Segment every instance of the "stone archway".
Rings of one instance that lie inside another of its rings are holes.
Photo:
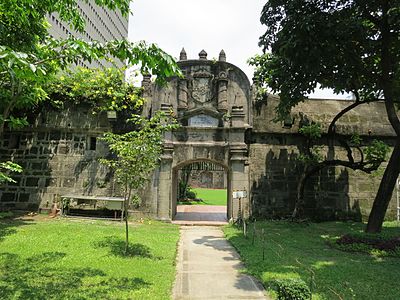
[[[226,207],[224,210],[224,215],[222,219],[220,215],[217,215],[215,221],[229,220],[233,216],[232,207],[232,195],[231,174],[230,167],[222,162],[220,162],[208,159],[193,159],[181,163],[175,166],[172,171],[172,189],[171,193],[172,197],[171,208],[171,219],[174,219],[177,214],[178,187],[179,183],[179,171],[186,166],[195,164],[201,162],[205,162],[222,167],[226,175],[227,181],[226,194],[227,198]],[[212,216],[206,216],[205,218],[201,217],[199,218],[203,219],[207,219],[209,221],[214,221]],[[202,214],[201,211],[204,211],[204,215],[206,212],[200,208],[199,213]]]
[[[175,115],[181,127],[173,132],[167,133],[164,138],[164,149],[160,166],[155,173],[151,187],[146,193],[144,202],[148,208],[149,213],[162,220],[172,220],[176,213],[176,199],[177,171],[180,166],[197,161],[208,161],[224,166],[227,173],[228,199],[228,208],[227,215],[228,219],[237,217],[239,204],[232,200],[232,191],[237,190],[249,191],[249,175],[248,146],[245,141],[245,132],[250,129],[252,105],[251,87],[248,78],[239,68],[227,62],[222,52],[219,61],[211,61],[206,58],[207,54],[202,50],[202,55],[196,60],[187,60],[186,55],[181,55],[181,59],[178,63],[184,76],[180,78],[172,78],[165,87],[151,84],[149,76],[143,79],[144,97],[148,99],[143,113],[151,115],[160,110]],[[250,213],[249,198],[242,199],[242,214],[247,217]]]

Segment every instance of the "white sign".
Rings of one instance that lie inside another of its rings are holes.
[[[202,115],[197,115],[190,118],[189,119],[188,125],[194,127],[218,127],[218,119],[212,117],[207,115],[201,114]]]
[[[233,198],[239,199],[237,198],[243,198],[247,197],[247,192],[245,191],[234,191],[233,194]]]

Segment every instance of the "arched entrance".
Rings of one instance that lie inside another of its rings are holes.
[[[159,168],[155,172],[151,183],[143,198],[144,208],[151,214],[162,220],[172,220],[176,217],[177,209],[178,186],[179,170],[193,163],[211,163],[222,168],[226,175],[223,179],[227,192],[226,219],[237,218],[240,210],[247,217],[250,213],[250,203],[248,198],[243,198],[240,203],[232,198],[232,191],[249,191],[249,149],[245,139],[246,133],[251,127],[252,92],[249,80],[241,70],[232,64],[226,62],[224,54],[217,62],[205,59],[203,50],[198,60],[187,60],[183,54],[179,63],[183,76],[171,78],[166,86],[152,85],[148,77],[143,80],[143,95],[147,100],[143,111],[145,115],[150,115],[157,111],[162,111],[175,117],[181,127],[173,132],[166,133],[164,137],[164,147]],[[196,179],[201,181],[203,186],[213,186],[220,176],[213,170],[201,170]]]
[[[172,179],[172,203],[171,208],[173,220],[186,221],[227,222],[232,215],[231,209],[232,205],[231,174],[228,166],[222,163],[208,159],[198,159],[183,162],[174,167]]]

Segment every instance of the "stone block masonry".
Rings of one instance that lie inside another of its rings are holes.
[[[339,111],[351,104],[351,100],[333,100],[311,99],[303,102],[295,107],[284,123],[273,122],[279,97],[271,95],[262,101],[255,99],[255,91],[247,77],[240,69],[226,61],[226,53],[221,51],[218,61],[208,60],[206,51],[200,51],[198,59],[188,59],[186,52],[182,51],[179,63],[183,73],[183,78],[171,78],[166,86],[159,86],[152,83],[149,76],[145,76],[142,83],[145,102],[142,114],[150,116],[159,110],[174,114],[182,127],[165,135],[164,151],[159,165],[142,195],[140,210],[148,216],[166,220],[174,219],[177,209],[177,191],[179,170],[193,163],[210,163],[218,165],[222,174],[217,181],[228,189],[227,218],[237,218],[239,209],[238,201],[232,198],[233,190],[245,190],[248,196],[241,201],[242,214],[246,217],[285,217],[291,214],[296,196],[296,188],[302,169],[298,156],[305,147],[305,139],[298,131],[303,119],[322,123],[322,130],[326,132],[328,124]],[[49,208],[62,194],[73,193],[85,195],[119,196],[112,175],[107,168],[99,164],[98,159],[108,155],[107,147],[99,139],[104,132],[115,129],[119,123],[111,124],[105,114],[92,115],[89,107],[81,105],[68,107],[62,110],[46,109],[40,112],[32,122],[33,126],[20,131],[6,132],[0,144],[0,156],[2,160],[12,159],[24,168],[24,172],[15,176],[16,183],[4,186],[0,192],[0,209],[28,209]],[[379,172],[373,176],[339,167],[325,168],[310,179],[305,188],[305,209],[308,215],[320,220],[344,219],[348,218],[359,219],[368,217],[380,180]],[[336,132],[346,137],[356,133],[364,140],[363,147],[374,139],[380,139],[393,146],[395,136],[386,116],[384,103],[376,102],[360,106],[343,116],[337,123]],[[322,138],[319,142],[322,155],[346,159],[346,154],[336,141],[332,145]],[[217,179],[207,173],[198,174],[196,180],[208,184]],[[386,218],[393,218],[396,213],[396,203],[394,194]]]
[[[111,130],[111,126],[105,114],[93,115],[88,107],[82,106],[72,106],[62,110],[47,109],[40,112],[34,122],[33,126],[20,131],[6,132],[0,146],[1,159],[12,159],[23,167],[23,173],[14,175],[16,182],[5,186],[0,192],[0,209],[13,209],[36,210],[40,208],[48,209],[63,194],[69,193],[103,195],[113,194],[113,184],[108,168],[99,164],[98,159],[108,154],[107,146],[99,139],[105,131]]]

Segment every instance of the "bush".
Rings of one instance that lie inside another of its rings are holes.
[[[190,187],[186,193],[186,197],[189,199],[196,199],[196,192],[194,192]]]
[[[11,212],[0,212],[0,219],[10,218],[14,216],[15,215]]]
[[[195,191],[192,190],[191,186],[187,185],[184,181],[180,181],[179,183],[178,198],[180,201],[188,199],[196,199],[196,195]]]
[[[277,300],[305,300],[311,298],[311,292],[307,284],[301,279],[288,278],[286,279],[277,279],[271,282],[271,288],[275,290],[277,294]]]
[[[394,236],[387,236],[383,234],[376,234],[356,233],[351,234],[347,234],[342,236],[336,240],[335,244],[332,245],[337,248],[344,251],[355,252],[360,252],[371,253],[372,250],[379,254],[384,256],[388,255],[393,256],[398,256],[400,249],[400,237]]]

